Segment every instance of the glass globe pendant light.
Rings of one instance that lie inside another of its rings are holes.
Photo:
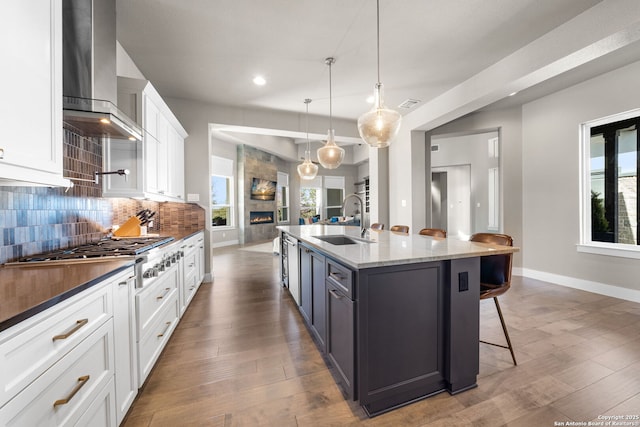
[[[377,0],[377,61],[378,81],[375,86],[374,91],[374,105],[371,110],[361,115],[358,119],[358,130],[361,137],[364,141],[372,147],[377,148],[387,147],[395,138],[399,131],[401,123],[401,115],[397,112],[391,109],[385,107],[383,99],[383,86],[380,80],[380,35],[379,0]]]
[[[327,140],[326,144],[317,150],[318,160],[323,167],[327,169],[335,169],[339,167],[343,160],[345,152],[343,148],[338,146],[335,142],[335,132],[332,126],[332,98],[331,75],[331,67],[334,62],[335,64],[335,58],[330,57],[326,58],[325,62],[329,67],[329,94],[330,116],[329,114],[330,123]]]
[[[307,148],[305,151],[305,157],[303,163],[297,166],[297,171],[301,179],[306,180],[311,180],[315,178],[317,174],[318,170],[318,166],[311,161],[310,144],[308,129],[308,125],[309,103],[313,101],[308,98],[303,101],[306,105],[306,130]]]

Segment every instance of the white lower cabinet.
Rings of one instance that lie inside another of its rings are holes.
[[[110,319],[46,371],[26,388],[0,409],[0,426],[72,426],[77,424],[80,418],[87,410],[97,395],[113,378],[113,321]],[[110,399],[111,407],[107,409],[111,416],[111,425],[116,425],[113,395]]]
[[[177,263],[172,266],[153,282],[138,291],[136,298],[136,309],[138,342],[137,346],[138,356],[138,368],[139,380],[138,385],[141,387],[149,374],[179,320],[178,285],[180,281],[178,275],[179,271]]]
[[[183,254],[181,261],[182,277],[180,289],[180,316],[183,315],[203,280],[204,276],[204,232],[199,232],[185,239],[181,247]]]
[[[165,346],[176,326],[179,319],[179,315],[177,293],[173,293],[168,301],[168,304],[162,307],[154,318],[147,331],[140,339],[138,344],[139,360],[139,374],[140,372],[139,386],[141,387],[148,376]]]
[[[34,316],[0,333],[0,403],[0,407],[38,377],[63,356],[85,339],[103,323],[112,316],[112,289],[109,284],[97,285]]]
[[[134,297],[135,293],[135,276],[129,271],[113,280],[114,319],[115,371],[115,382],[116,416],[117,424],[121,423],[132,404],[138,392],[137,348],[136,344],[137,338],[136,330]],[[95,424],[85,424],[93,426]]]

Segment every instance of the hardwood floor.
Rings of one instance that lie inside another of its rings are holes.
[[[508,350],[480,344],[480,374],[477,388],[454,396],[444,393],[369,420],[358,404],[345,400],[306,329],[293,301],[278,282],[278,257],[271,254],[231,248],[216,250],[213,262],[215,282],[202,285],[125,421],[124,426],[180,426],[195,425],[218,426],[336,426],[357,425],[388,426],[552,426],[571,421],[589,422],[603,415],[640,415],[640,304],[629,302],[515,276],[510,290],[500,300],[519,365],[513,366]],[[493,301],[481,302],[482,339],[504,342]]]

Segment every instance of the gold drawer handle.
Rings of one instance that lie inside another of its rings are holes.
[[[55,407],[60,405],[64,405],[70,402],[71,400],[80,389],[89,381],[90,377],[89,375],[85,375],[78,378],[78,383],[68,396],[64,399],[56,400],[53,405]]]
[[[88,319],[82,319],[77,321],[75,326],[70,330],[64,334],[56,335],[53,337],[53,341],[66,339],[67,338],[76,332],[82,327],[88,323]]]
[[[158,338],[160,338],[164,336],[168,330],[171,324],[171,322],[166,322],[166,324],[165,328],[163,332],[157,335]]]
[[[165,288],[165,292],[161,295],[157,297],[157,300],[161,300],[162,299],[170,292],[171,288]]]

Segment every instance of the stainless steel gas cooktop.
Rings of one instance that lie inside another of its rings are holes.
[[[121,256],[135,256],[174,240],[174,237],[149,237],[142,236],[133,238],[120,238],[104,239],[97,242],[89,243],[64,249],[60,249],[40,254],[20,258],[18,262],[35,262],[61,260],[66,260]]]

